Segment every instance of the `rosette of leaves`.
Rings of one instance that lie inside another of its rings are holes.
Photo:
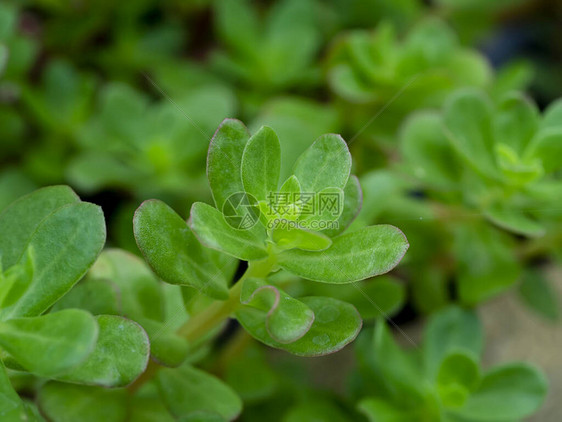
[[[400,230],[388,225],[371,226],[355,232],[344,232],[359,210],[361,193],[357,179],[350,175],[351,157],[343,139],[337,135],[322,135],[297,160],[291,177],[279,184],[280,144],[273,129],[263,127],[251,136],[243,124],[237,120],[227,119],[221,124],[210,144],[207,162],[207,174],[216,207],[200,202],[193,204],[188,224],[163,202],[153,200],[143,203],[135,214],[134,227],[137,242],[147,261],[159,277],[170,283],[193,287],[216,301],[196,315],[177,331],[191,341],[195,341],[232,314],[252,336],[269,346],[285,350],[297,355],[314,356],[337,351],[353,340],[360,330],[361,318],[352,305],[331,297],[312,296],[293,298],[269,277],[271,272],[282,271],[316,282],[338,284],[352,283],[390,271],[400,261],[409,244]],[[295,202],[288,205],[282,214],[269,215],[266,206],[270,194],[280,192],[314,193],[327,192],[339,194],[343,205],[336,215],[319,214],[306,217],[301,214],[302,206]],[[220,270],[221,266],[210,254],[212,250],[248,262],[248,271],[231,288]],[[321,230],[282,227],[271,222],[281,218],[299,222],[337,221],[339,229]],[[246,206],[232,207],[232,197],[240,193],[255,198],[255,203],[239,202]],[[232,217],[248,217],[249,208],[254,214],[253,225],[235,226]]]
[[[434,421],[493,422],[523,420],[537,411],[546,397],[547,383],[544,375],[532,365],[520,362],[504,364],[483,370],[480,363],[483,344],[483,333],[479,320],[473,312],[456,307],[449,307],[433,315],[427,323],[422,347],[406,350],[402,349],[395,341],[389,329],[382,320],[377,324],[374,333],[361,339],[358,351],[359,366],[354,381],[354,387],[359,398],[358,408],[372,421],[404,421],[419,420]]]
[[[381,136],[391,136],[405,115],[420,107],[441,105],[447,94],[456,88],[467,86],[483,87],[491,83],[492,71],[485,58],[476,51],[462,47],[459,43],[454,32],[442,21],[435,19],[427,19],[416,25],[404,38],[399,38],[394,27],[388,23],[381,23],[374,31],[358,30],[343,36],[332,47],[328,60],[327,78],[331,89],[347,103],[358,104],[356,117],[350,120],[353,127],[361,128],[373,113],[373,107],[391,107],[389,111],[381,115],[377,122],[371,129]]]
[[[426,19],[413,28],[403,39],[399,39],[393,26],[385,23],[379,25],[375,31],[354,31],[345,36],[334,45],[329,58],[329,67],[328,80],[332,89],[339,95],[350,102],[367,104],[385,104],[406,86],[408,91],[405,99],[396,99],[397,105],[411,109],[426,105],[440,104],[446,94],[455,88],[466,86],[483,86],[491,81],[491,69],[485,58],[475,51],[461,47],[454,33],[444,22],[434,19]]]
[[[212,58],[212,65],[228,78],[252,92],[243,98],[247,104],[261,103],[260,95],[266,95],[291,88],[317,84],[320,75],[313,62],[320,46],[321,38],[313,2],[306,0],[283,0],[272,5],[265,15],[261,16],[259,9],[252,6],[248,0],[233,2],[215,2],[215,26],[218,39],[224,44],[224,50],[216,51]]]
[[[201,163],[204,158],[207,144],[213,129],[225,116],[232,113],[235,106],[235,100],[227,88],[217,85],[207,85],[192,89],[189,93],[172,101],[165,99],[153,104],[146,95],[124,84],[109,84],[102,91],[98,110],[81,130],[77,140],[81,151],[72,159],[67,170],[68,180],[85,191],[94,192],[106,188],[123,188],[141,197],[155,195],[170,195],[174,198],[205,196],[203,169]]]
[[[433,194],[448,198],[461,198],[468,207],[484,214],[488,220],[505,230],[528,237],[542,236],[560,213],[555,210],[558,198],[557,192],[562,192],[562,182],[558,176],[558,172],[562,166],[562,103],[556,102],[549,106],[542,115],[534,103],[519,93],[510,93],[494,104],[483,92],[470,90],[457,92],[447,101],[442,112],[421,112],[409,119],[402,131],[402,151],[406,160],[412,167],[418,181]]]
[[[560,213],[557,203],[562,187],[562,183],[557,174],[562,162],[562,106],[557,102],[548,107],[542,115],[534,104],[520,93],[513,92],[494,102],[482,92],[474,90],[462,90],[452,95],[441,111],[422,111],[411,116],[401,129],[402,154],[414,177],[414,183],[436,201],[436,217],[464,221],[453,229],[458,267],[459,294],[466,303],[473,303],[486,298],[512,285],[520,274],[521,266],[515,253],[516,243],[504,231],[526,237],[522,242],[530,245],[536,240],[541,246],[532,254],[549,255],[560,236]],[[500,230],[482,222],[480,216],[484,217]]]
[[[3,391],[0,407],[1,420],[40,420],[31,404],[22,401],[12,387],[5,368],[13,370],[10,374],[29,374],[66,390],[81,389],[72,384],[111,387],[120,387],[129,384],[143,372],[147,365],[149,349],[148,337],[143,329],[134,321],[109,313],[93,314],[76,306],[57,307],[58,303],[84,275],[95,261],[105,242],[105,227],[103,214],[100,208],[90,203],[82,202],[69,187],[55,186],[38,190],[15,201],[0,214],[0,345],[2,349],[0,371],[0,387]],[[54,415],[52,420],[63,420]]]

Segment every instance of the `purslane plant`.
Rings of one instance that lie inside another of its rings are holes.
[[[187,197],[192,200],[205,194],[205,189],[196,189],[204,183],[204,168],[202,164],[206,150],[206,136],[210,136],[217,124],[234,110],[235,101],[229,89],[223,86],[207,84],[189,90],[171,103],[166,100],[152,103],[148,96],[126,85],[117,83],[108,85],[100,93],[98,110],[75,136],[80,150],[71,160],[67,168],[67,176],[75,185],[88,192],[96,192],[105,188],[125,188],[138,197],[145,198],[157,193],[171,195],[176,198]],[[189,115],[191,120],[178,118],[178,106],[182,113]]]
[[[137,324],[120,316],[102,314],[94,316],[88,311],[74,307],[56,309],[57,302],[77,283],[93,264],[105,243],[105,226],[103,214],[99,207],[81,201],[69,187],[56,186],[38,190],[14,202],[0,214],[0,345],[2,349],[1,387],[4,393],[0,407],[3,420],[36,420],[32,405],[23,403],[14,392],[5,371],[5,367],[34,375],[42,379],[111,387],[124,386],[133,381],[146,367],[149,355],[149,342],[145,331]]]
[[[562,141],[562,105],[554,102],[541,116],[535,104],[517,92],[509,94],[495,104],[484,93],[477,91],[461,91],[452,96],[444,107],[443,112],[420,112],[410,118],[402,133],[402,150],[416,177],[437,195],[453,197],[460,196],[471,209],[484,213],[490,221],[502,228],[526,236],[539,236],[545,233],[544,224],[548,224],[541,212],[542,207],[555,207],[555,196],[551,194],[562,190],[562,184],[555,174],[562,165],[560,158]],[[438,158],[446,155],[450,158],[443,160]]]
[[[542,116],[535,105],[521,94],[513,92],[496,101],[492,100],[482,92],[474,90],[463,90],[451,95],[442,111],[421,111],[414,114],[405,122],[401,134],[401,150],[407,166],[414,178],[414,188],[421,189],[437,204],[431,215],[461,222],[451,227],[455,244],[454,252],[458,263],[459,292],[462,301],[475,303],[499,292],[514,284],[520,276],[523,262],[538,255],[547,256],[554,253],[560,241],[559,208],[557,202],[562,186],[557,172],[561,165],[562,123],[560,103],[555,103],[548,107]],[[509,233],[524,236],[517,243]],[[471,265],[476,260],[483,263],[478,266]],[[499,229],[485,223],[484,218]]]
[[[351,159],[345,143],[338,135],[323,135],[297,160],[291,177],[279,185],[280,145],[275,133],[269,127],[263,127],[251,137],[243,124],[235,120],[225,120],[214,135],[209,148],[207,172],[216,207],[196,202],[192,207],[188,226],[173,210],[160,201],[146,201],[137,211],[134,221],[134,230],[139,247],[156,274],[169,283],[190,286],[217,301],[187,323],[180,332],[192,341],[216,326],[232,313],[250,334],[262,342],[301,355],[312,356],[336,351],[354,339],[361,327],[361,320],[352,306],[336,299],[325,297],[292,298],[279,286],[269,283],[267,277],[271,272],[282,270],[310,280],[327,283],[349,283],[387,272],[399,262],[408,246],[405,236],[395,227],[383,225],[368,227],[358,232],[342,233],[354,218],[360,206],[360,189],[356,178],[350,177]],[[229,287],[219,265],[207,248],[248,262],[248,269],[240,281]],[[306,213],[305,195],[319,201],[322,193],[336,199],[340,207],[335,213],[318,212]],[[320,230],[313,228],[333,223],[331,228]]]
[[[244,88],[240,99],[247,108],[246,112],[250,112],[264,100],[264,96],[294,87],[307,87],[318,84],[320,80],[320,72],[314,64],[314,59],[320,47],[321,37],[320,29],[316,18],[314,1],[307,0],[282,0],[273,5],[264,16],[260,16],[261,11],[251,6],[250,2],[245,0],[237,2],[214,2],[216,36],[226,48],[213,53],[211,64],[217,71]]]
[[[403,40],[399,40],[393,26],[388,24],[379,25],[375,32],[360,31],[352,32],[334,45],[329,61],[329,73],[328,78],[331,88],[339,95],[352,102],[384,104],[389,101],[405,86],[409,83],[407,99],[402,105],[411,108],[440,104],[446,94],[456,87],[467,86],[484,86],[490,82],[492,75],[490,66],[484,58],[475,51],[460,46],[453,31],[444,22],[433,19],[426,19],[411,30]]]
[[[370,335],[360,339],[358,349],[359,370],[354,375],[354,391],[359,397],[359,409],[372,421],[407,421],[494,422],[522,420],[536,412],[546,396],[547,383],[544,375],[532,365],[519,362],[504,364],[483,371],[480,364],[483,347],[483,334],[482,327],[475,313],[456,307],[449,307],[433,315],[427,323],[421,347],[404,351],[396,342],[386,324],[381,319]]]

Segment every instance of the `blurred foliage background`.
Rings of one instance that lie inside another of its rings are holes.
[[[211,199],[205,176],[205,155],[213,131],[226,116],[240,118],[253,131],[266,124],[278,132],[283,148],[282,178],[290,172],[290,164],[322,133],[340,133],[349,144],[364,193],[363,208],[355,224],[390,223],[403,229],[412,245],[404,261],[387,284],[371,287],[374,297],[382,297],[384,310],[399,325],[408,327],[452,301],[471,307],[516,288],[523,305],[547,322],[559,319],[557,276],[552,276],[562,257],[561,151],[550,168],[537,170],[512,151],[499,146],[495,151],[502,177],[499,182],[477,167],[489,158],[470,156],[467,165],[447,146],[439,124],[453,106],[457,89],[471,88],[500,110],[506,95],[515,90],[531,98],[542,112],[562,94],[562,3],[555,0],[281,0],[277,1],[181,0],[118,2],[106,0],[4,0],[0,5],[0,210],[14,199],[43,185],[68,184],[85,200],[102,205],[109,227],[109,245],[139,254],[132,235],[132,213],[144,199],[157,198],[168,202],[185,218],[193,201]],[[240,393],[250,403],[249,416],[273,405],[267,401],[269,382],[262,389]],[[378,316],[351,288],[334,293],[355,303],[366,319]],[[285,367],[293,389],[299,378],[298,364],[285,357],[273,355],[279,369]],[[294,283],[293,290],[313,294],[332,287]],[[240,358],[260,361],[262,351],[251,345]],[[305,420],[307,409],[295,408],[292,421]],[[232,383],[239,379],[236,366],[228,368]],[[283,406],[283,394],[277,395],[277,406]],[[384,295],[394,305],[384,308]],[[303,387],[302,395],[316,395]],[[327,405],[318,398],[319,409]]]

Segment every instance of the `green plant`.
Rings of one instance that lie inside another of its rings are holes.
[[[4,210],[0,216],[1,237],[0,241],[1,267],[0,343],[2,348],[2,388],[4,392],[1,409],[4,420],[26,420],[24,414],[31,420],[35,419],[30,412],[31,405],[21,401],[10,385],[3,366],[19,371],[24,371],[41,379],[49,379],[76,383],[114,387],[129,384],[146,366],[149,354],[149,344],[145,332],[139,325],[119,316],[107,315],[94,316],[85,310],[72,308],[49,311],[82,277],[94,262],[105,244],[105,227],[103,215],[100,208],[92,204],[81,202],[71,189],[62,185],[38,190],[16,201]]]
[[[310,297],[299,300],[292,298],[278,286],[267,282],[266,278],[273,271],[283,270],[301,277],[327,283],[349,283],[387,272],[396,265],[406,251],[407,243],[401,232],[392,226],[374,226],[360,232],[339,235],[353,219],[360,205],[360,191],[356,179],[350,176],[351,160],[345,142],[337,135],[324,135],[302,154],[289,178],[279,188],[280,146],[275,132],[264,126],[251,137],[239,121],[225,120],[214,136],[209,149],[207,172],[216,207],[197,202],[192,206],[188,229],[180,217],[160,201],[146,201],[136,213],[134,221],[135,235],[140,249],[155,272],[166,282],[189,286],[218,301],[180,330],[190,339],[194,340],[223,321],[225,317],[234,312],[240,323],[255,337],[266,344],[302,355],[316,355],[338,350],[357,336],[361,323],[353,307],[333,298]],[[248,262],[248,269],[243,278],[229,289],[229,280],[222,274],[216,258],[199,241],[206,247]],[[303,197],[322,193],[334,194],[343,205],[337,214],[305,214]],[[337,223],[337,229],[323,230],[284,226],[282,222],[294,222],[310,228],[331,222]],[[339,315],[335,320],[331,317],[315,318],[320,313]],[[287,203],[280,204],[281,198],[290,198]]]
[[[459,298],[467,303],[475,303],[498,293],[513,285],[528,262],[538,255],[553,253],[560,241],[560,216],[556,204],[561,185],[556,171],[560,166],[560,104],[554,103],[541,116],[535,105],[520,93],[511,93],[494,102],[480,91],[461,91],[452,95],[441,112],[417,112],[408,119],[403,128],[401,136],[401,147],[405,162],[415,181],[438,206],[436,213],[462,220],[453,229],[459,266]],[[525,237],[517,251],[513,237],[501,232],[505,230]],[[475,268],[472,263],[479,253],[486,256],[486,265]],[[480,215],[502,231],[480,221]],[[535,283],[539,290],[543,284]]]
[[[548,345],[528,340],[531,323],[554,333],[561,317],[557,283],[562,253],[560,101],[547,105],[558,93],[556,40],[558,10],[539,1],[299,0],[174,0],[141,2],[5,0],[0,9],[0,420],[64,422],[269,421],[273,422],[422,421],[489,422],[526,419],[537,411],[547,393],[545,378],[531,363],[498,363],[498,356],[525,354],[527,361],[538,361]],[[530,324],[516,325],[509,314],[509,330],[493,331],[490,318],[518,298],[540,316],[518,311]],[[560,381],[550,359],[543,363],[554,392]],[[537,418],[546,421],[557,405],[551,398]],[[489,346],[483,355],[483,325]]]
[[[425,332],[423,345],[417,349],[405,351],[398,346],[384,322],[380,321],[370,336],[364,338],[359,348],[359,370],[356,374],[356,389],[361,398],[358,408],[372,421],[388,420],[405,421],[413,420],[434,421],[490,421],[521,420],[535,412],[546,396],[547,384],[543,375],[533,366],[521,363],[506,364],[483,371],[480,366],[483,343],[482,328],[475,314],[456,307],[451,307],[434,314],[428,322]]]
[[[307,0],[302,1],[284,0],[274,5],[263,18],[257,9],[250,7],[250,2],[245,0],[238,2],[215,2],[216,28],[218,37],[226,47],[225,51],[219,50],[213,54],[212,63],[215,69],[244,89],[242,99],[247,111],[251,113],[263,101],[263,97],[293,87],[309,87],[318,83],[320,72],[313,65],[313,61],[319,49],[321,38],[320,30],[315,20],[314,2]]]

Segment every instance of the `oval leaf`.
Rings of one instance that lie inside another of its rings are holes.
[[[498,173],[494,159],[493,150],[494,142],[491,131],[491,121],[492,106],[489,99],[480,91],[468,90],[463,90],[452,95],[444,107],[444,121],[447,135],[452,144],[466,161],[475,169],[490,177],[494,177]]]
[[[347,145],[341,136],[333,134],[326,134],[318,138],[299,158],[295,164],[294,173],[301,185],[302,191],[308,193],[315,193],[327,188],[344,188],[350,175],[351,165],[351,155]]]
[[[193,231],[201,242],[207,247],[218,250],[235,257],[246,261],[262,259],[268,256],[265,247],[265,239],[266,237],[264,228],[257,222],[252,228],[244,230],[239,230],[232,227],[226,222],[222,213],[210,205],[199,202],[193,204],[189,223]]]
[[[241,165],[243,153],[247,142],[249,138],[249,132],[242,122],[234,119],[225,119],[214,134],[209,146],[207,161],[207,175],[214,200],[218,209],[222,209],[224,203],[232,194],[244,191],[241,175]]]
[[[362,206],[363,196],[360,184],[358,179],[355,175],[351,175],[344,189],[344,196],[343,209],[341,214],[337,220],[336,228],[321,231],[322,233],[329,237],[334,237],[343,232],[348,228],[358,215]]]
[[[242,158],[241,170],[241,174],[244,187],[244,191],[254,196],[259,200],[265,200],[270,193],[277,192],[281,161],[281,151],[278,137],[272,129],[264,125],[250,138],[245,147]]]
[[[191,366],[183,366],[172,370],[167,368],[160,370],[156,377],[156,381],[162,397],[167,407],[174,416],[183,420],[193,420],[189,418],[202,413],[215,414],[225,420],[233,420],[239,415],[242,409],[242,403],[240,399],[230,387],[217,378]]]
[[[2,235],[0,238],[0,255],[2,267],[6,269],[16,264],[27,248],[33,234],[44,218],[61,207],[72,203],[79,202],[79,198],[69,186],[52,186],[37,190],[18,199],[7,207],[0,215],[0,232]]]
[[[228,294],[227,281],[222,273],[210,258],[208,254],[191,231],[185,221],[166,204],[158,200],[150,200],[145,202],[136,210],[133,222],[136,241],[146,260],[158,276],[168,283],[191,286],[214,298],[225,299]]]
[[[265,311],[259,309],[246,307],[239,309],[236,313],[236,317],[240,323],[252,336],[268,346],[283,350],[299,356],[319,356],[337,352],[355,339],[361,328],[362,322],[358,312],[352,305],[332,298],[311,296],[298,299],[314,312],[315,318],[311,327],[303,337],[296,341],[288,344],[283,344],[275,341],[268,333],[263,323]]]
[[[485,375],[476,391],[470,397],[463,408],[458,410],[458,415],[471,421],[510,420],[521,420],[535,412],[541,405],[547,393],[547,383],[543,374],[537,369],[530,365],[522,363],[517,363],[495,368]]]
[[[42,387],[38,395],[38,400],[41,411],[52,422],[73,422],[79,420],[83,422],[122,422],[126,420],[127,412],[127,394],[125,390],[110,389],[88,386],[83,386],[54,382],[50,382]]]
[[[23,316],[34,316],[43,313],[61,297],[70,290],[75,283],[80,280],[94,262],[104,245],[106,235],[104,217],[101,208],[92,204],[82,202],[64,206],[49,215],[37,228],[31,237],[29,247],[33,249],[34,265],[34,271],[32,280],[17,302],[3,309],[0,314],[4,318]]]
[[[116,316],[103,315],[96,318],[99,326],[99,335],[98,340],[93,351],[83,363],[71,371],[56,379],[83,384],[90,384],[111,387],[121,387],[130,384],[146,369],[149,355],[149,343],[147,335],[140,325],[124,318]]]
[[[369,226],[359,231],[341,235],[333,239],[332,245],[324,251],[314,252],[304,251],[295,249],[282,252],[278,257],[278,262],[281,267],[294,274],[315,281],[331,283],[348,283],[361,280],[388,272],[399,263],[409,246],[404,234],[394,226],[386,225]]]
[[[288,249],[297,248],[302,250],[315,251],[319,251],[324,250],[332,244],[332,240],[328,237],[321,233],[297,228],[290,228],[281,224],[274,227],[271,233],[272,240],[282,249]]]
[[[37,317],[16,318],[0,323],[0,345],[24,368],[30,372],[47,377],[57,375],[74,367],[84,362],[94,348],[98,335],[98,329],[95,319],[86,311],[75,309],[69,309]]]
[[[280,289],[272,285],[268,285],[261,279],[251,278],[244,280],[240,300],[244,305],[258,309],[264,312],[264,317],[263,322],[268,333],[274,341],[285,344],[294,342],[306,334],[313,323],[314,319],[314,312],[307,306],[298,300],[293,298]]]

